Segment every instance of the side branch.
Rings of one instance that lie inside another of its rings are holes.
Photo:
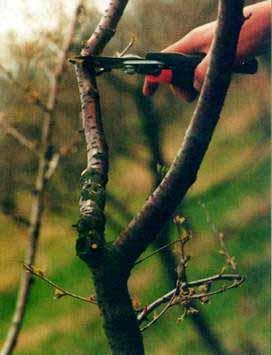
[[[28,265],[24,264],[24,268],[30,273],[35,276],[39,278],[51,286],[55,291],[55,298],[57,299],[61,298],[65,296],[69,296],[76,299],[89,303],[96,304],[95,298],[92,296],[88,297],[84,297],[76,294],[61,287],[46,277],[44,275],[42,271],[38,270],[35,269],[32,265]]]
[[[0,125],[2,128],[4,133],[13,137],[19,143],[23,146],[25,147],[32,152],[33,152],[37,155],[37,151],[35,150],[37,147],[37,146],[36,142],[33,142],[20,132],[14,127],[7,122],[4,117],[5,115],[2,113],[0,113]]]
[[[217,28],[212,48],[211,60],[207,75],[199,98],[197,106],[185,136],[183,144],[167,174],[161,183],[144,205],[142,209],[121,234],[116,241],[117,246],[121,252],[132,266],[137,259],[153,240],[173,213],[182,200],[188,190],[195,181],[202,161],[207,150],[220,114],[230,82],[232,69],[235,56],[238,39],[241,27],[244,21],[243,12],[243,0],[220,0]]]
[[[105,189],[108,178],[108,149],[104,133],[100,105],[100,100],[96,80],[95,72],[85,64],[75,63],[75,68],[80,94],[82,113],[82,121],[87,149],[87,166],[85,170],[82,174],[81,181],[82,186],[80,200],[80,218],[77,225],[79,236],[77,243],[77,252],[80,257],[86,261],[95,260],[94,255],[99,256],[103,249],[105,242],[104,238],[105,218],[104,212],[105,202]],[[92,35],[87,41],[80,55],[91,55],[101,53],[105,46],[113,36],[128,0],[124,1],[120,0],[116,0],[110,2],[108,7]]]
[[[216,291],[197,293],[192,293],[184,294],[181,292],[177,294],[177,288],[170,291],[154,301],[143,309],[138,315],[137,318],[138,322],[141,323],[146,320],[147,316],[163,304],[168,302],[172,300],[171,305],[182,304],[188,303],[193,300],[201,300],[224,292],[233,288],[239,287],[244,281],[244,278],[238,274],[218,274],[213,276],[198,280],[190,282],[186,284],[189,288],[200,286],[207,285],[211,286],[214,282],[223,280],[228,281],[233,281],[230,285],[221,287],[215,290]],[[177,297],[175,301],[173,301],[173,297]],[[184,285],[182,283],[181,290]]]

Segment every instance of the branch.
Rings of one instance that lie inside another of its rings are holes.
[[[65,296],[69,296],[76,299],[86,302],[94,304],[96,304],[96,303],[93,296],[88,297],[83,297],[79,295],[73,293],[67,290],[66,290],[53,282],[44,276],[43,272],[39,270],[36,270],[32,265],[28,265],[24,264],[24,268],[33,275],[34,275],[44,281],[48,284],[55,289],[55,298],[59,299],[60,298]]]
[[[47,176],[50,167],[50,163],[53,156],[53,152],[52,137],[54,129],[56,116],[55,112],[60,81],[64,71],[69,49],[73,40],[77,21],[81,6],[81,0],[80,1],[75,11],[68,30],[66,38],[64,40],[63,47],[58,59],[58,62],[55,68],[52,84],[49,90],[49,95],[47,103],[43,122],[41,146],[41,152],[38,165],[38,171],[36,179],[35,188],[36,192],[32,204],[30,222],[28,233],[28,244],[25,255],[24,264],[29,265],[34,264],[38,243],[44,207],[44,196],[49,176]],[[10,328],[5,341],[1,350],[1,355],[8,355],[12,353],[16,345],[22,325],[28,299],[30,292],[32,275],[28,272],[23,272],[19,288],[15,310]]]
[[[210,214],[209,211],[206,206],[205,203],[200,201],[199,204],[203,209],[206,215],[206,219],[207,223],[211,226],[212,231],[216,237],[218,237],[221,249],[219,250],[219,254],[225,257],[226,262],[226,266],[225,264],[222,269],[223,271],[221,272],[222,274],[228,265],[235,273],[237,270],[237,264],[234,256],[230,255],[230,254],[225,244],[224,235],[222,232],[219,232],[216,226],[213,222]]]
[[[164,245],[153,252],[145,257],[144,257],[141,259],[137,260],[137,262],[135,262],[135,266],[136,265],[145,261],[151,257],[152,257],[157,254],[160,253],[166,249],[177,243],[180,243],[181,242],[179,238],[178,240],[175,240]]]
[[[125,8],[129,0],[112,0],[109,2],[109,6],[105,12],[104,16],[102,17],[95,30],[91,37],[87,41],[82,51],[81,55],[99,55],[103,50],[106,45],[111,39],[115,34],[118,23],[122,16]]]
[[[59,164],[60,158],[61,157],[60,153],[56,152],[58,153],[54,153],[50,160],[48,165],[47,170],[44,176],[47,181],[49,181],[54,174]]]
[[[142,332],[153,325],[156,322],[170,309],[173,304],[173,302],[175,298],[175,293],[173,293],[171,298],[170,299],[170,300],[167,304],[158,315],[154,316],[152,320],[148,324],[141,328],[141,330]]]
[[[119,252],[111,243],[106,245],[104,236],[105,220],[104,210],[105,202],[105,190],[108,176],[108,152],[103,129],[100,109],[99,94],[97,89],[95,71],[84,63],[75,63],[75,67],[82,105],[82,118],[87,148],[87,167],[82,176],[82,184],[80,204],[80,217],[77,227],[79,236],[76,247],[78,256],[90,267],[93,276],[98,304],[103,316],[105,332],[111,349],[114,354],[128,354],[132,352],[140,355],[144,354],[142,338],[127,287],[127,282],[129,275],[127,271],[127,265],[123,264]],[[110,40],[114,33],[128,0],[111,0],[105,14],[81,53],[83,55],[100,54],[106,44]]]
[[[130,41],[126,47],[119,53],[120,52],[117,52],[117,56],[120,57],[122,57],[127,54],[127,53],[131,48],[134,45],[136,38],[133,34],[132,37]]]
[[[4,118],[4,114],[2,113],[0,113],[0,125],[3,129],[4,133],[10,135],[17,140],[20,144],[36,154],[37,154],[36,150],[35,150],[37,146],[36,143],[31,141],[15,128],[8,123]]]
[[[31,89],[28,85],[24,85],[14,77],[14,75],[1,64],[0,63],[0,68],[5,75],[7,76],[8,80],[16,86],[16,87],[21,89],[25,94],[28,99],[29,99],[38,107],[44,112],[49,112],[48,109],[48,108],[44,102],[40,99],[39,95],[35,90]]]
[[[77,243],[77,254],[86,261],[93,261],[93,251],[97,255],[102,251],[105,243],[104,237],[105,221],[104,206],[105,208],[105,190],[108,178],[108,149],[104,133],[100,105],[100,100],[97,86],[95,73],[93,69],[83,64],[75,62],[75,69],[80,93],[82,113],[82,123],[84,131],[87,148],[87,166],[81,177],[82,187],[80,201],[80,218],[77,225],[79,236]],[[110,2],[108,8],[91,37],[89,38],[81,52],[81,55],[87,55],[100,54],[108,42],[114,34],[118,23],[122,15],[128,0],[116,0]]]
[[[202,161],[207,150],[220,114],[231,78],[231,73],[236,51],[236,48],[240,30],[244,20],[242,12],[243,6],[243,0],[221,0],[220,3],[217,27],[212,48],[211,60],[207,75],[194,113],[182,146],[174,162],[162,182],[150,197],[144,205],[142,209],[121,234],[116,241],[116,245],[132,267],[133,263],[156,237],[156,236],[166,222],[170,218],[190,187],[195,181]]]
[[[205,285],[210,285],[215,282],[224,280],[229,281],[234,281],[230,286],[222,287],[214,291],[210,292],[205,292],[197,294],[183,294],[177,295],[178,302],[171,301],[171,304],[174,305],[178,303],[185,303],[183,302],[189,303],[191,300],[200,299],[218,294],[239,286],[244,282],[244,278],[238,274],[218,274],[213,276],[198,280],[190,282],[189,281],[186,285],[190,288]],[[152,313],[158,307],[172,299],[176,295],[177,289],[175,288],[162,296],[147,306],[138,314],[137,319],[139,323],[143,322],[147,318],[148,314]],[[184,286],[181,284],[181,288]]]
[[[29,220],[19,213],[14,209],[6,209],[4,205],[1,205],[1,210],[5,216],[9,217],[12,221],[19,225],[26,227],[29,227],[30,223]]]

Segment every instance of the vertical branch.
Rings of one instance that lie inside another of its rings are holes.
[[[103,50],[106,45],[111,39],[114,35],[116,31],[117,26],[122,16],[126,6],[129,0],[109,0],[109,5],[97,26],[94,32],[91,36],[87,41],[81,53],[83,55],[99,55]]]
[[[80,216],[77,226],[79,236],[76,245],[77,253],[81,259],[85,261],[92,271],[96,292],[97,301],[103,317],[105,331],[113,354],[133,354],[142,355],[144,352],[142,338],[127,287],[127,281],[129,276],[127,265],[122,263],[122,258],[114,246],[105,244],[104,230],[105,226],[104,206],[105,202],[105,189],[107,181],[108,167],[108,150],[104,134],[100,108],[99,95],[97,87],[95,73],[92,68],[80,63],[75,63],[75,67],[82,107],[82,119],[87,148],[87,168],[82,174],[82,185],[80,203]],[[117,25],[121,17],[128,0],[110,0],[109,6],[94,32],[80,54],[85,55],[99,54],[114,34]]]
[[[196,180],[197,174],[212,137],[214,130],[219,118],[230,82],[232,69],[240,30],[244,20],[242,11],[243,7],[243,0],[221,0],[220,2],[216,33],[212,47],[211,61],[198,103],[185,137],[183,144],[167,174],[161,183],[147,201],[144,205],[142,209],[118,238],[116,244],[132,266],[135,261],[153,240],[173,213],[182,200],[188,190]]]
[[[77,20],[81,6],[81,0],[76,9],[71,22],[59,56],[58,63],[56,66],[49,91],[49,95],[44,116],[41,141],[41,151],[38,164],[38,171],[36,179],[34,196],[31,209],[30,222],[28,233],[28,243],[25,254],[24,263],[28,266],[34,265],[39,238],[44,207],[44,196],[48,180],[47,174],[53,154],[53,150],[52,137],[54,130],[56,115],[56,106],[60,81],[64,71],[69,50],[74,36]],[[16,345],[22,325],[27,303],[31,288],[31,284],[32,274],[25,270],[22,274],[15,310],[10,328],[3,346],[1,350],[1,355],[7,355],[12,353]]]
[[[104,238],[105,218],[104,214],[105,200],[105,189],[108,177],[108,149],[104,133],[101,114],[99,94],[94,70],[83,63],[75,63],[75,68],[78,84],[81,102],[82,114],[82,123],[84,131],[87,151],[87,167],[82,173],[81,181],[82,187],[80,201],[80,218],[77,226],[79,234],[79,238],[77,242],[77,254],[85,260],[92,259],[92,252],[102,250],[105,242]],[[115,0],[110,2],[108,7],[92,35],[87,41],[81,53],[84,56],[95,54],[99,54],[114,34],[118,23],[122,15],[128,0],[119,1]]]

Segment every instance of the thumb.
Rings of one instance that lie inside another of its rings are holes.
[[[207,71],[210,59],[210,55],[208,53],[206,56],[196,68],[194,74],[194,81],[193,85],[195,89],[199,92],[200,92],[203,85],[204,81]]]

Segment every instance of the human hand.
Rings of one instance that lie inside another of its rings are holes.
[[[249,6],[244,9],[244,15],[246,19],[240,33],[236,55],[235,64],[238,65],[256,56],[261,54],[269,49],[271,34],[271,19],[270,15],[271,11],[271,3],[268,1],[262,1],[262,2]],[[212,22],[199,27],[190,32],[184,37],[175,43],[164,49],[163,52],[175,52],[187,54],[191,54],[202,53],[206,55],[196,68],[194,74],[194,85],[195,90],[200,91],[204,81],[208,66],[211,54],[211,48],[216,26],[216,22]],[[166,83],[170,84],[169,75],[169,70],[163,70],[159,76],[146,76],[143,88],[143,95],[153,95],[160,84]],[[174,94],[187,101],[191,101],[196,97],[195,92],[191,91],[180,86],[179,87],[171,85]]]
[[[197,28],[190,32],[184,37],[178,41],[163,50],[162,52],[170,52],[186,54],[193,54],[202,53],[206,55],[196,68],[194,74],[194,88],[199,92],[204,80],[208,65],[210,54],[209,56],[209,51],[215,31],[215,22],[212,22]],[[154,94],[160,84],[169,84],[170,81],[169,70],[162,70],[161,74],[157,76],[148,75],[146,76],[143,88],[143,94],[146,96]],[[179,87],[171,85],[172,90],[174,94],[187,101],[192,101],[195,97],[195,91],[189,90],[179,86]]]

